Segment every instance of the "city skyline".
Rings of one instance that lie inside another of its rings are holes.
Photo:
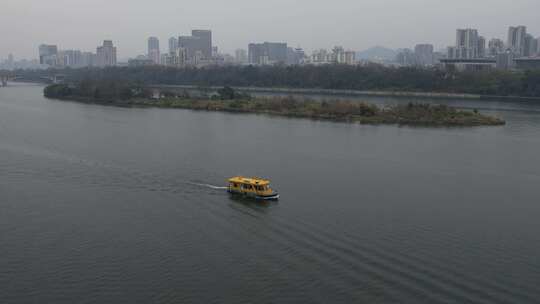
[[[138,66],[152,64],[178,67],[232,64],[252,64],[256,65],[281,64],[293,65],[298,64],[318,65],[331,63],[353,65],[366,61],[365,57],[355,58],[361,53],[336,45],[330,52],[326,49],[313,50],[308,57],[304,49],[291,47],[285,42],[250,43],[247,49],[236,49],[234,55],[219,53],[218,46],[213,46],[212,30],[193,29],[190,36],[172,37],[168,39],[168,47],[161,53],[159,38],[152,36],[147,38],[147,52],[123,62],[117,60],[117,49],[111,40],[105,40],[95,53],[71,49],[61,49],[56,45],[40,44],[39,49],[39,59],[17,61],[11,53],[6,60],[0,60],[0,68],[14,69],[19,68],[44,68],[48,66],[77,68],[88,66],[100,67],[122,65]],[[457,28],[455,44],[447,47],[447,53],[443,50],[436,51],[433,45],[428,43],[416,43],[414,50],[407,48],[395,50],[396,54],[394,58],[371,57],[367,60],[390,65],[431,67],[438,64],[453,65],[459,62],[461,68],[472,67],[476,68],[493,67],[505,69],[514,69],[518,63],[530,65],[531,61],[513,61],[522,58],[540,59],[540,37],[536,38],[527,31],[527,27],[509,25],[506,43],[497,36],[488,40],[476,29]]]
[[[421,0],[407,2],[392,0],[381,3],[374,1],[355,2],[346,0],[337,5],[322,3],[315,5],[311,2],[289,8],[284,0],[265,4],[253,3],[243,0],[236,0],[224,5],[220,2],[210,4],[190,3],[189,15],[183,8],[188,2],[163,0],[133,7],[128,1],[120,0],[113,4],[100,0],[108,10],[103,12],[97,3],[65,6],[62,1],[54,0],[45,3],[33,0],[20,1],[8,0],[3,5],[3,11],[7,12],[1,21],[0,33],[5,39],[0,48],[0,57],[4,58],[11,53],[20,58],[36,58],[35,49],[41,43],[62,45],[63,49],[93,49],[99,41],[114,40],[119,50],[119,60],[146,53],[145,37],[156,36],[163,42],[162,51],[168,39],[189,32],[191,28],[211,29],[215,35],[214,44],[227,53],[233,53],[238,48],[245,48],[252,41],[284,41],[293,47],[300,46],[308,51],[329,47],[333,45],[342,45],[348,49],[362,50],[379,45],[395,49],[412,46],[417,43],[432,43],[437,50],[452,44],[455,28],[478,28],[488,40],[495,36],[505,40],[509,24],[526,25],[531,33],[540,33],[540,21],[536,16],[536,1],[524,0],[512,3],[497,4],[489,3],[489,11],[485,9],[486,3],[470,3],[459,0],[453,3],[442,3],[435,8]],[[37,24],[33,26],[18,27],[15,34],[8,25],[18,23]],[[120,26],[117,22],[117,15],[125,19]],[[457,13],[457,7],[463,8]]]
[[[481,38],[484,51],[479,58],[487,55],[491,55],[492,48],[491,44],[495,42],[500,42],[502,47],[506,46],[515,50],[515,47],[510,40],[512,31],[518,29],[524,33],[522,35],[525,40],[520,43],[527,43],[526,38],[533,39],[533,43],[539,43],[540,36],[530,34],[528,25],[511,25],[507,27],[507,36],[487,37],[480,34],[478,29],[466,28],[460,28],[456,29],[458,37],[453,39],[459,40],[460,32],[464,35],[470,31],[474,31],[477,40]],[[157,50],[157,55],[152,61],[157,64],[161,64],[160,52],[163,56],[171,52],[171,44],[175,47],[179,47],[179,42],[182,38],[191,39],[194,37],[182,35],[170,37],[164,40],[169,43],[164,43],[161,48],[159,43],[160,39],[156,36],[147,37],[145,41],[146,45],[146,50],[133,56],[127,57],[123,57],[118,56],[118,62],[126,62],[130,59],[140,58],[142,54],[148,58],[154,57],[151,53],[151,48]],[[429,45],[433,46],[433,52],[439,52],[447,54],[446,48],[449,50],[456,47],[460,42],[456,40],[455,44],[451,41],[445,47],[439,47],[432,43],[428,42],[410,42],[410,46],[392,49],[396,51],[413,49],[419,45]],[[44,46],[52,46],[56,48],[60,51],[76,52],[91,53],[86,50],[77,48],[73,49],[67,49],[58,44],[53,44],[41,43],[37,48],[40,49]],[[212,48],[213,41],[212,30],[191,29],[192,34],[198,32],[210,32],[208,49]],[[248,50],[250,46],[253,42],[250,42],[247,46],[235,48],[232,52],[220,53],[227,55],[233,55],[239,50]],[[17,60],[37,60],[43,63],[40,52],[36,56],[27,58],[16,57]],[[328,46],[308,51],[311,53],[315,53],[321,50],[327,50]],[[5,59],[19,54],[8,53],[3,59],[0,55],[0,62]],[[524,54],[521,50],[520,55],[530,56],[534,54]],[[380,47],[382,45],[374,45],[369,48]],[[360,52],[364,50],[355,49],[354,52]],[[283,41],[281,42],[271,42],[274,43],[282,43],[289,44]],[[343,45],[336,44],[335,46],[343,47]],[[216,51],[219,46],[214,46]],[[471,58],[477,57],[476,53]],[[308,52],[306,49],[302,48],[303,51]],[[350,48],[345,48],[348,50],[354,50]],[[270,43],[266,40],[265,43]]]

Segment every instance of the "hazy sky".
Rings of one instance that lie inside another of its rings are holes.
[[[151,35],[159,36],[162,50],[166,50],[168,37],[189,34],[193,28],[213,29],[214,43],[226,52],[232,52],[237,48],[247,48],[248,42],[284,41],[295,47],[300,46],[308,50],[342,45],[348,49],[360,50],[377,45],[394,48],[411,47],[417,43],[432,43],[437,48],[454,43],[456,27],[476,27],[485,38],[499,37],[505,40],[508,25],[524,24],[534,36],[540,36],[540,0],[322,0],[190,0],[0,0],[0,58],[5,58],[9,52],[20,58],[37,58],[37,46],[42,43],[56,44],[62,49],[94,50],[103,39],[112,39],[118,48],[120,58],[146,53],[146,38]]]

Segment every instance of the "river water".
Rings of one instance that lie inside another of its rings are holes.
[[[42,86],[18,84],[0,90],[0,303],[538,303],[540,299],[540,103],[477,101],[446,101],[457,106],[475,108],[507,119],[507,126],[466,128],[422,128],[360,125],[274,117],[167,109],[128,109],[49,100],[42,98]],[[226,178],[239,174],[269,177],[283,198],[277,203],[264,204],[231,199],[219,186],[224,186]],[[402,99],[369,98],[378,103],[409,102]]]

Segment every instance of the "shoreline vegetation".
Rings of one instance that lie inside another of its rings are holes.
[[[505,121],[497,117],[480,114],[477,110],[471,111],[461,110],[444,105],[435,105],[419,103],[410,103],[403,105],[394,105],[382,107],[364,102],[337,100],[317,100],[287,96],[281,96],[261,98],[254,98],[244,93],[240,93],[229,87],[225,87],[210,95],[205,94],[193,96],[186,91],[180,94],[169,92],[162,93],[156,98],[148,88],[127,86],[119,86],[109,83],[102,86],[91,86],[87,83],[81,83],[77,85],[54,84],[44,88],[44,95],[48,98],[123,107],[153,107],[240,113],[264,114],[278,116],[366,124],[384,124],[430,126],[491,126],[504,125]]]
[[[418,92],[406,91],[370,91],[348,90],[324,89],[289,88],[273,87],[241,87],[233,86],[232,88],[235,90],[246,93],[265,93],[286,94],[293,95],[297,94],[302,95],[313,95],[336,96],[367,96],[390,97],[403,97],[422,98],[445,99],[451,99],[455,98],[466,99],[481,99],[483,95],[467,94],[441,93]],[[167,91],[168,90],[199,90],[203,89],[208,90],[217,90],[222,88],[218,86],[206,87],[201,87],[190,85],[151,85],[149,88]]]
[[[368,64],[355,66],[337,65],[312,66],[308,65],[290,66],[281,65],[265,66],[215,66],[199,67],[170,67],[158,66],[57,69],[38,71],[16,71],[18,79],[44,79],[58,74],[69,83],[79,83],[86,80],[123,82],[143,85],[148,87],[185,86],[205,87],[268,88],[275,90],[293,90],[298,91],[311,90],[320,91],[359,92],[414,97],[426,94],[430,97],[458,95],[479,97],[510,98],[540,98],[540,70],[512,71],[493,70],[479,71],[463,71],[437,68],[401,67],[388,67],[376,64]]]
[[[455,99],[478,100],[503,100],[526,101],[540,101],[540,97],[529,97],[510,95],[506,96],[502,95],[488,95],[460,93],[429,92],[415,91],[400,91],[370,90],[372,91],[360,90],[332,89],[300,88],[272,87],[252,87],[232,86],[233,89],[240,92],[256,94],[259,93],[264,93],[288,95],[310,95],[337,96],[341,97],[345,96],[358,97],[382,97],[405,98],[450,100]],[[223,86],[212,86],[208,87],[192,85],[149,85],[148,88],[165,91],[198,90],[216,91]]]

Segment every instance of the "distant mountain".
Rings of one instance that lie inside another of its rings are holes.
[[[387,61],[391,61],[395,60],[398,51],[380,46],[376,46],[366,50],[358,52],[357,55],[357,59],[366,60]]]

